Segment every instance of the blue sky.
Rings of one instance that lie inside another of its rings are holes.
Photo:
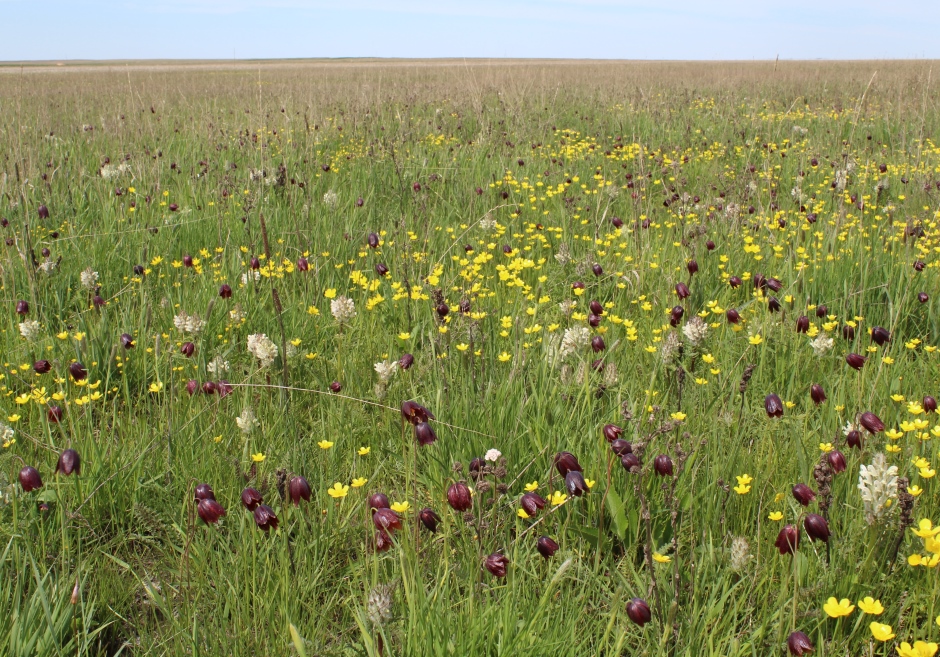
[[[266,0],[0,0],[0,60],[195,58],[223,59],[325,57],[524,57],[657,59],[781,59],[940,58],[940,11],[933,0],[703,0],[485,0],[457,2],[449,0]]]

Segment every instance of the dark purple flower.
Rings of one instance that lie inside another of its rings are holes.
[[[506,576],[509,561],[507,557],[499,553],[495,553],[488,556],[485,561],[485,568],[494,576],[498,578],[502,578]]]
[[[860,432],[856,430],[850,430],[846,435],[846,442],[848,446],[858,449],[862,449],[862,437]]]
[[[430,508],[424,508],[419,512],[418,516],[423,525],[432,533],[436,533],[437,527],[441,520],[439,516]]]
[[[575,497],[579,497],[588,492],[589,489],[581,472],[577,470],[570,470],[565,476],[565,483],[569,494]]]
[[[871,412],[863,412],[858,419],[860,424],[871,434],[877,434],[885,429],[885,425],[878,416]]]
[[[191,255],[187,254],[183,256],[182,261],[184,266],[187,267],[192,267],[194,263],[193,264],[193,259]]]
[[[388,550],[394,545],[391,537],[386,531],[379,529],[375,533],[375,548],[377,552],[384,552]]]
[[[43,485],[39,472],[32,466],[26,466],[19,471],[19,480],[24,492],[29,492],[41,488]]]
[[[743,280],[737,276],[731,276],[728,280],[729,284],[732,288],[736,288],[743,284]]]
[[[637,456],[631,452],[621,455],[621,464],[624,469],[632,473],[634,468],[640,468],[641,464]]]
[[[24,300],[18,300],[15,307],[15,312],[20,315],[24,316],[29,313],[29,303]]]
[[[821,385],[813,383],[811,387],[811,397],[813,401],[817,406],[827,399],[825,392]]]
[[[376,509],[372,516],[373,524],[379,529],[387,531],[402,530],[402,525],[401,520],[396,512],[389,508]]]
[[[593,274],[597,277],[599,277],[603,275],[604,271],[600,264],[596,263],[595,262],[592,266],[592,270]]]
[[[92,303],[95,308],[100,308],[105,306],[106,302],[101,296],[96,294],[92,299]]]
[[[377,263],[374,267],[376,274],[380,277],[386,276],[389,272],[389,268],[383,263]]]
[[[766,285],[771,291],[775,292],[779,292],[782,288],[782,282],[775,278],[771,277],[766,280]]]
[[[185,342],[181,347],[181,352],[184,356],[188,357],[192,357],[195,351],[195,347],[194,343],[190,342]]]
[[[377,509],[390,508],[390,502],[387,496],[382,493],[374,493],[368,500],[368,505],[373,514]]]
[[[838,450],[831,450],[826,457],[831,469],[835,473],[840,473],[846,470],[847,465],[846,463],[845,456]]]
[[[770,393],[765,398],[765,411],[769,418],[781,418],[784,412],[784,406],[779,396],[774,393]]]
[[[608,424],[603,427],[603,434],[605,438],[608,442],[612,442],[621,436],[623,432],[622,428],[616,425],[612,424]]]
[[[38,207],[37,211],[38,215],[41,219],[45,219],[49,218],[50,214],[48,208],[43,204]]]
[[[527,515],[531,517],[537,515],[538,511],[545,507],[547,503],[547,501],[535,492],[525,492],[520,499],[520,505]]]
[[[922,407],[927,413],[936,412],[938,407],[937,400],[933,397],[928,395],[923,397],[922,402]]]
[[[692,276],[698,272],[699,268],[698,264],[696,260],[692,259],[687,262],[687,270],[690,276]]]
[[[890,334],[888,330],[879,326],[874,326],[871,331],[871,340],[880,346],[882,346],[890,341]]]
[[[203,499],[199,501],[197,509],[199,517],[207,524],[214,524],[218,522],[220,518],[226,515],[225,509],[214,499]]]
[[[425,422],[420,422],[414,426],[414,436],[420,445],[425,446],[432,444],[438,439],[435,432],[429,423]]]
[[[260,503],[253,511],[253,516],[257,526],[264,531],[268,532],[271,528],[277,530],[279,521],[273,510],[268,506]]]
[[[404,401],[401,406],[401,413],[403,420],[407,421],[414,425],[424,422],[426,422],[430,419],[436,419],[434,415],[426,408],[419,404],[413,401]]]
[[[917,296],[918,301],[923,304],[924,303],[926,303],[929,299],[928,295],[924,292],[920,292]]]
[[[654,458],[654,469],[657,474],[661,476],[673,476],[674,471],[672,459],[667,454],[660,454]]]
[[[690,291],[688,287],[685,283],[680,282],[675,285],[675,291],[680,300],[687,299],[690,295]]]
[[[797,320],[796,325],[796,329],[797,333],[807,333],[809,328],[809,319],[806,315],[801,315]]]
[[[596,335],[592,337],[591,343],[592,349],[595,353],[603,351],[607,348],[603,339],[600,335]]]
[[[330,383],[329,388],[333,393],[339,393],[342,389],[342,385],[339,381],[334,381]]]
[[[613,453],[619,457],[632,452],[632,444],[626,440],[618,438],[610,443],[610,447]]]
[[[67,476],[73,474],[80,474],[81,468],[81,461],[78,452],[73,449],[66,449],[60,454],[55,471],[57,473],[61,473]]]
[[[75,381],[83,380],[87,377],[88,373],[85,367],[81,363],[76,361],[70,364],[68,369],[70,374]]]
[[[589,309],[591,313],[598,316],[603,315],[604,311],[603,307],[597,300],[592,300],[589,305]]]
[[[726,318],[729,323],[734,324],[738,324],[740,320],[740,315],[738,311],[733,308],[729,308],[726,312]]]
[[[64,413],[63,408],[54,405],[49,407],[47,411],[47,418],[49,422],[55,423],[59,423],[63,417]]]
[[[367,241],[370,248],[376,249],[379,245],[380,239],[377,233],[371,232],[368,236]]]
[[[231,288],[228,284],[224,284],[220,286],[218,296],[224,299],[231,298],[233,293]]]
[[[439,317],[443,318],[447,316],[449,312],[449,308],[446,303],[442,302],[436,306],[436,311]]]
[[[813,513],[808,513],[804,519],[804,528],[811,540],[827,542],[831,534],[829,526],[826,520],[820,515]]]
[[[792,493],[795,499],[804,507],[808,506],[816,497],[816,493],[805,484],[800,483],[793,486]]]
[[[296,476],[291,478],[288,487],[288,494],[291,501],[295,506],[299,506],[301,499],[308,502],[310,501],[312,492],[309,484],[305,478],[301,476]]]
[[[206,381],[202,386],[203,393],[209,395],[215,394],[217,391],[217,387],[216,383],[211,381]]]
[[[449,505],[456,511],[461,512],[466,511],[472,507],[472,499],[470,491],[466,484],[463,481],[452,484],[447,491],[447,497]]]
[[[405,370],[409,369],[412,365],[414,363],[414,359],[413,355],[409,353],[405,353],[400,357],[399,361],[399,365],[400,369]]]
[[[866,359],[858,354],[854,353],[849,353],[845,358],[847,364],[854,369],[858,371],[862,368],[865,363]]]
[[[297,261],[296,266],[298,271],[305,272],[309,271],[309,263],[306,257],[300,257]]]
[[[775,545],[778,549],[781,555],[788,554],[792,554],[797,550],[799,541],[799,531],[795,525],[789,524],[781,529],[775,542]]]
[[[799,631],[794,631],[789,636],[787,640],[787,646],[790,653],[796,657],[801,657],[805,654],[814,652],[814,648],[807,635]]]
[[[642,627],[651,621],[651,611],[649,606],[646,601],[640,598],[633,598],[626,604],[626,612],[631,621]]]
[[[260,492],[253,488],[250,487],[243,490],[241,494],[241,501],[245,508],[250,511],[254,511],[259,505],[263,503],[263,498]]]
[[[33,367],[34,371],[38,374],[43,374],[48,373],[51,369],[51,363],[46,360],[40,360],[35,362]]]
[[[848,341],[854,340],[855,336],[855,328],[847,324],[842,327],[843,338]]]
[[[537,541],[536,547],[538,552],[546,559],[550,559],[559,548],[559,545],[554,540],[547,536],[541,536]]]
[[[706,243],[706,247],[708,251],[713,251],[716,247],[715,243],[711,240],[707,240]]]
[[[925,267],[926,266],[924,262],[920,260],[918,260],[913,263],[913,268],[918,272],[922,272]]]
[[[129,333],[125,333],[120,336],[120,340],[122,347],[126,350],[133,348],[135,346],[135,342],[133,338]]]
[[[195,500],[199,501],[205,499],[215,499],[214,491],[210,485],[205,483],[201,483],[196,486],[194,496]]]
[[[566,476],[569,471],[576,471],[581,472],[582,468],[574,455],[569,452],[559,452],[554,457],[554,464],[557,470],[562,476]]]
[[[779,312],[781,308],[781,305],[778,299],[774,296],[768,296],[768,307],[771,312]]]
[[[825,318],[828,314],[828,310],[827,305],[821,304],[816,307],[816,314],[817,318]]]

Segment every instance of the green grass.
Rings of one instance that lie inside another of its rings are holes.
[[[940,637],[938,569],[908,564],[908,556],[933,554],[908,524],[940,519],[936,478],[940,420],[908,406],[938,391],[940,163],[938,91],[928,81],[929,62],[735,64],[489,63],[415,65],[407,63],[212,67],[0,71],[0,217],[0,299],[0,422],[14,430],[0,457],[0,653],[34,655],[783,655],[791,631],[806,632],[819,655],[896,654],[896,644]],[[870,525],[858,487],[860,467],[894,444],[886,460],[921,491],[909,509],[896,500]],[[546,499],[566,488],[552,460],[559,450],[574,453],[593,487],[528,519],[516,515],[527,483]],[[378,552],[367,498],[377,491],[408,507],[390,550]],[[438,442],[420,447],[398,409],[409,399],[430,409]],[[864,432],[862,449],[847,447],[844,428],[863,411],[874,411],[899,438]],[[884,614],[831,619],[822,608],[829,596],[856,602],[869,595],[883,603]],[[279,518],[279,529],[263,533],[239,500],[246,486],[258,489]],[[626,472],[603,438],[607,423],[619,424],[643,467]],[[207,482],[228,514],[211,526],[198,518],[193,491]],[[278,358],[264,367],[247,351],[247,337],[261,332],[278,345]],[[562,335],[581,326],[606,342],[600,353],[583,344],[558,354]],[[795,323],[804,313],[835,345],[818,357]],[[450,509],[445,491],[461,479],[477,489],[468,514]],[[807,511],[828,517],[830,543],[811,542],[801,524]],[[374,365],[408,352],[416,360],[381,386]],[[307,479],[313,498],[294,507],[280,495],[294,475]],[[787,522],[801,527],[796,555],[781,555],[773,543]],[[81,475],[54,474],[58,455],[68,447],[82,455]],[[356,317],[341,327],[331,314],[331,299],[345,295],[355,301]],[[825,443],[844,453],[848,468],[825,483]],[[634,596],[649,601],[653,621],[640,628],[625,613]],[[478,482],[471,477],[470,461],[495,448],[503,455]],[[231,394],[188,394],[187,381],[229,381]],[[25,493],[16,479],[24,464],[38,468],[44,487]],[[482,563],[498,550],[510,560],[505,578],[491,576]],[[173,323],[182,312],[206,321],[199,335],[184,334]],[[795,483],[807,483],[819,496],[804,510],[789,492]],[[698,345],[683,330],[699,312],[710,326]],[[768,418],[762,402],[772,392],[786,402],[783,418]],[[897,637],[882,645],[868,628],[873,619],[891,625]],[[657,477],[652,463],[662,453],[673,459],[674,477]],[[433,535],[417,519],[426,506],[442,518]],[[561,546],[550,560],[535,551],[542,534]],[[755,290],[756,275],[780,279],[780,292]],[[877,347],[868,336],[874,325],[889,329],[892,341]],[[591,299],[605,306],[598,328],[586,322]],[[246,434],[235,421],[247,408],[259,424]],[[67,370],[74,360],[88,368],[88,380],[75,382]],[[81,273],[97,271],[101,308]],[[828,400],[817,406],[809,396],[812,383],[822,384]],[[850,351],[869,358],[859,372],[845,364]],[[24,319],[41,324],[30,340],[20,334]],[[328,488],[369,480],[334,499]],[[685,314],[673,329],[668,312],[679,303]],[[58,424],[47,418],[51,405],[64,409]],[[50,373],[33,373],[39,359],[51,361]],[[724,315],[732,307],[742,316],[736,327]],[[692,296],[677,300],[680,281]]]

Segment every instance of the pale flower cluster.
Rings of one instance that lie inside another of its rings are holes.
[[[247,341],[247,349],[260,363],[261,367],[266,367],[272,364],[278,353],[278,347],[264,334],[253,334],[248,336]]]
[[[336,321],[342,324],[346,324],[356,317],[357,313],[355,309],[355,305],[353,301],[345,296],[339,296],[331,301],[331,312]]]
[[[194,315],[189,315],[183,311],[174,317],[174,325],[178,331],[184,333],[197,334],[201,332],[205,326],[205,321]]]
[[[14,430],[10,427],[3,423],[0,423],[0,442],[5,448],[9,445],[12,440],[14,436]]]
[[[395,374],[398,368],[398,361],[386,360],[374,363],[374,368],[379,378],[379,380],[383,385],[387,385]]]
[[[866,520],[870,526],[879,521],[892,504],[897,495],[897,481],[898,467],[893,465],[887,467],[885,454],[879,452],[874,456],[873,461],[869,466],[861,465],[860,470],[858,488],[865,506]]]
[[[339,198],[337,193],[331,189],[326,192],[323,197],[323,203],[332,209],[337,207]]]
[[[239,429],[246,435],[259,426],[259,423],[254,413],[250,407],[246,407],[238,417],[236,417],[236,423]]]
[[[39,322],[35,320],[25,320],[19,324],[19,329],[21,336],[28,340],[32,340],[40,335],[41,328]]]
[[[576,326],[565,330],[559,349],[559,355],[564,358],[587,346],[590,342],[590,332],[585,326]]]
[[[683,327],[682,331],[686,338],[693,346],[697,346],[703,342],[707,334],[708,326],[699,316],[693,316]]]
[[[229,371],[231,365],[221,355],[217,355],[206,365],[207,372],[213,375],[220,375]]]
[[[81,272],[80,277],[80,282],[83,287],[90,290],[95,288],[99,277],[98,272],[94,271],[90,266]]]
[[[825,333],[821,333],[814,339],[810,343],[816,357],[821,357],[827,354],[831,350],[834,345],[834,340]]]

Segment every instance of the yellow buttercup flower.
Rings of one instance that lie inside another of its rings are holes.
[[[883,624],[876,622],[872,622],[870,625],[870,629],[874,638],[879,641],[884,642],[891,640],[896,636],[890,625]]]
[[[919,537],[924,539],[933,537],[940,533],[940,526],[934,527],[930,519],[925,518],[919,521],[917,530],[912,528],[912,532]]]
[[[782,520],[784,516],[782,512],[778,511],[774,511],[776,512],[772,512],[768,515],[768,519],[772,521],[778,521]]]
[[[328,494],[335,499],[342,498],[348,494],[349,486],[343,484],[339,482],[335,482],[332,487],[327,490]]]
[[[504,351],[498,355],[498,360],[501,362],[506,362],[510,360],[511,360],[512,356]]]
[[[675,420],[680,422],[685,420],[687,416],[685,413],[681,412],[675,412],[670,415],[671,419]]]
[[[325,440],[318,441],[318,446],[322,449],[330,449],[334,444],[334,442],[328,441],[324,439]]]
[[[260,452],[258,453],[252,454],[251,457],[253,462],[259,463],[264,461],[266,457],[264,453]]]
[[[897,651],[900,657],[934,657],[938,649],[938,644],[933,642],[915,641],[913,646],[907,642],[903,642],[897,647]]]
[[[522,519],[528,519],[530,516],[526,513],[524,509],[520,508],[517,511],[517,516]]]
[[[537,480],[535,481],[525,484],[524,490],[527,492],[532,492],[536,490],[537,490],[539,484]]]
[[[358,488],[363,486],[367,483],[368,479],[364,477],[360,477],[352,480],[351,485],[354,488]]]
[[[864,599],[859,601],[858,606],[863,613],[871,615],[880,615],[884,612],[884,608],[879,600],[875,600],[870,596],[866,596]]]
[[[391,509],[397,513],[405,513],[410,507],[410,503],[406,501],[404,502],[396,502],[391,504]]]
[[[558,491],[555,491],[550,498],[550,503],[554,506],[558,506],[564,503],[567,498],[567,495]]]
[[[749,337],[748,340],[751,345],[760,345],[763,341],[761,334],[756,334]]]
[[[855,608],[848,599],[844,598],[841,600],[837,601],[835,597],[830,597],[824,605],[823,609],[831,618],[837,618],[850,615]]]
[[[358,449],[358,455],[363,456],[364,456],[369,454],[371,449],[370,447],[363,446]]]
[[[661,554],[657,552],[653,552],[652,558],[658,563],[671,563],[671,557]]]

